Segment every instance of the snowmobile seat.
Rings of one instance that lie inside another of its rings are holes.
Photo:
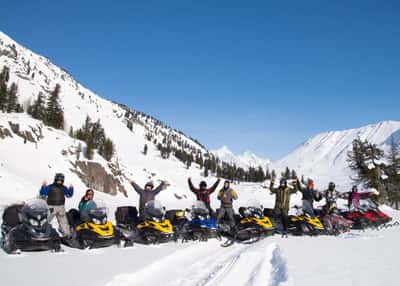
[[[185,216],[185,211],[183,210],[177,209],[174,209],[166,211],[165,218],[169,220],[170,222],[174,222],[179,219],[180,219]]]
[[[3,224],[10,228],[12,228],[20,224],[21,223],[20,212],[24,204],[14,204],[9,206],[4,210],[3,215]]]
[[[74,227],[82,223],[80,216],[80,214],[78,210],[76,209],[72,209],[68,211],[67,215],[67,219],[69,224]]]
[[[263,210],[264,216],[269,217],[273,217],[275,216],[275,212],[274,209],[268,208],[264,208],[264,212]]]
[[[124,206],[122,207],[118,207],[115,213],[116,220],[117,224],[128,225],[130,225],[138,223],[139,219],[138,218],[138,212],[136,207],[128,206]]]

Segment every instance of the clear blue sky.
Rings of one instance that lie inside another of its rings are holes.
[[[287,153],[308,137],[323,131],[351,128],[384,120],[400,120],[400,1],[214,1],[73,1],[4,1],[1,5],[0,29],[29,48],[50,58],[53,62],[71,72],[76,79],[100,95],[123,103],[154,116],[198,139],[212,149],[227,144],[236,153],[249,149],[261,155],[275,159]]]

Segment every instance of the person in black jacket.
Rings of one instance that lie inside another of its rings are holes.
[[[158,187],[154,189],[154,185],[151,181],[149,182],[142,188],[132,180],[130,182],[134,189],[139,195],[140,196],[139,203],[139,214],[142,219],[145,215],[144,212],[145,204],[150,201],[154,200],[157,195],[163,190],[167,188],[167,183],[163,180],[161,183]]]
[[[313,180],[309,179],[307,183],[307,187],[303,188],[302,188],[299,180],[298,179],[296,185],[298,189],[302,194],[302,209],[304,213],[309,215],[312,217],[316,216],[315,215],[313,207],[313,203],[315,199],[316,200],[319,201],[322,197],[320,193],[316,190],[314,188],[314,184]]]
[[[59,224],[60,230],[63,236],[67,238],[71,236],[71,232],[66,215],[65,206],[65,198],[72,198],[74,190],[71,184],[68,189],[64,184],[65,176],[61,173],[56,173],[53,184],[47,185],[47,182],[43,182],[42,186],[40,190],[40,196],[46,198],[50,213],[48,219],[49,223],[55,216]]]

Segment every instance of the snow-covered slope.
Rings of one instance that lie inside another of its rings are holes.
[[[224,146],[216,150],[211,150],[210,152],[214,154],[216,156],[221,160],[228,163],[235,164],[237,165],[235,166],[241,167],[246,169],[250,167],[252,167],[256,168],[260,166],[265,169],[270,162],[270,160],[262,158],[253,153],[249,151],[245,151],[244,153],[239,155],[235,155],[227,146]]]
[[[201,170],[194,163],[191,169],[187,170],[184,165],[173,156],[166,160],[162,158],[153,141],[161,142],[166,139],[172,146],[179,146],[189,152],[202,153],[209,152],[201,144],[179,131],[167,126],[153,117],[130,109],[123,105],[103,99],[83,86],[68,73],[51,63],[49,59],[39,55],[20,45],[0,31],[0,70],[6,65],[10,70],[10,76],[9,85],[13,82],[18,84],[18,101],[26,105],[34,100],[41,91],[48,99],[50,93],[58,83],[61,87],[60,99],[64,112],[66,125],[64,130],[69,131],[71,126],[75,131],[82,126],[88,115],[94,121],[100,120],[107,136],[111,138],[115,144],[116,153],[111,163],[118,167],[117,171],[122,173],[119,179],[122,186],[131,191],[128,182],[132,178],[143,185],[148,179],[157,180],[165,179],[170,182],[171,187],[174,191],[167,194],[171,201],[177,200],[175,195],[187,192],[186,179],[189,175],[195,180],[200,179]],[[67,133],[59,130],[55,130],[42,126],[44,133],[44,139],[36,143],[26,142],[17,136],[0,139],[1,152],[0,157],[2,172],[0,179],[0,197],[4,203],[16,198],[22,199],[37,192],[31,187],[39,185],[44,178],[49,182],[56,171],[66,172],[68,182],[74,183],[77,187],[78,195],[85,190],[86,186],[79,177],[69,170],[75,165],[75,156],[70,155],[67,159],[61,155],[62,150],[75,147],[79,142],[69,137]],[[10,129],[10,123],[25,126],[27,130],[41,123],[24,114],[5,114],[0,112],[0,121],[3,128]],[[103,165],[107,165],[101,157],[96,156],[93,161]],[[142,152],[146,143],[149,147],[146,157]],[[127,192],[128,197],[137,196],[132,192]],[[151,141],[147,140],[150,134]],[[105,168],[110,172],[110,168]]]
[[[349,176],[351,175],[347,160],[347,153],[351,150],[353,140],[358,137],[362,139],[378,145],[383,148],[386,148],[391,136],[397,137],[400,132],[400,121],[385,121],[376,124],[372,124],[361,128],[341,131],[333,131],[319,134],[307,140],[292,152],[281,159],[272,163],[273,167],[279,170],[283,170],[287,166],[296,170],[297,172],[313,178],[320,184],[326,184],[332,180],[339,182],[343,187],[347,187],[350,182]]]

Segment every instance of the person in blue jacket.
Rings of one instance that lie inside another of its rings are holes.
[[[74,191],[72,184],[67,188],[64,184],[65,176],[61,173],[57,173],[54,178],[53,184],[47,185],[47,182],[43,182],[42,186],[40,190],[40,196],[46,198],[50,213],[48,219],[49,223],[56,216],[59,226],[60,230],[64,238],[69,238],[71,235],[71,231],[68,222],[65,209],[65,198],[72,198]]]

